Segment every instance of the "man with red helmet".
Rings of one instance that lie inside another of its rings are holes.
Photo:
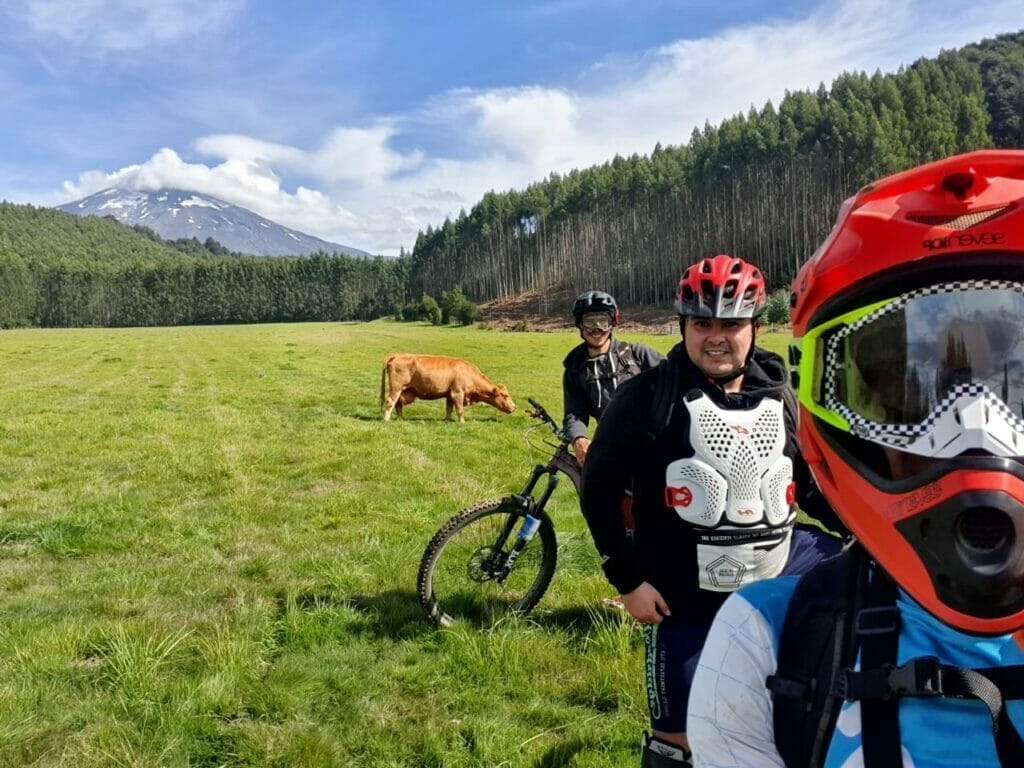
[[[840,548],[840,540],[815,529],[795,526],[797,497],[805,510],[829,519],[831,512],[815,495],[795,446],[795,407],[783,359],[754,345],[757,319],[767,304],[765,280],[759,269],[738,258],[720,254],[689,267],[680,281],[676,305],[683,339],[657,368],[640,373],[622,387],[601,418],[585,465],[582,488],[583,509],[608,579],[620,591],[625,608],[645,626],[647,689],[653,736],[643,735],[642,766],[677,768],[688,763],[686,707],[693,670],[712,618],[727,595],[741,585],[785,572],[802,572]],[[619,512],[620,489],[633,477],[634,538],[630,544]]]
[[[946,159],[879,180],[844,203],[832,232],[795,278],[793,324],[802,449],[821,490],[859,542],[850,550],[800,579],[773,579],[747,587],[726,600],[714,623],[694,680],[687,723],[697,766],[1024,766],[1024,460],[1024,151],[980,151]],[[828,610],[835,633],[813,630],[797,635]]]

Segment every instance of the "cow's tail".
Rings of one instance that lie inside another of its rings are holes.
[[[383,411],[386,397],[386,386],[388,366],[395,354],[389,354],[385,359],[382,369],[381,381],[380,404],[381,411]]]

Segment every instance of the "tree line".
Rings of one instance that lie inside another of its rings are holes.
[[[365,320],[389,314],[401,319],[471,322],[475,303],[537,290],[543,296],[598,287],[611,291],[625,304],[667,306],[682,267],[711,252],[733,252],[761,265],[773,291],[786,285],[828,231],[841,201],[871,179],[958,152],[987,147],[1024,147],[1024,31],[920,60],[892,74],[844,73],[827,88],[789,93],[780,101],[696,130],[685,145],[654,148],[649,156],[615,157],[603,165],[551,176],[520,191],[489,192],[469,211],[418,234],[412,255],[364,260],[326,252],[297,258],[254,257],[231,252],[212,239],[166,242],[144,227],[127,228],[112,220],[78,217],[51,209],[0,203],[0,326],[117,326],[296,321]]]
[[[230,252],[215,241],[182,240],[169,243],[144,227],[127,228],[112,220],[76,216],[51,209],[0,203],[0,327],[142,326],[307,321],[369,320],[391,312],[406,301],[409,259],[361,259],[342,254],[321,253],[295,258],[254,257]]]
[[[470,211],[419,234],[412,255],[411,294],[435,293],[459,281],[468,296],[481,301],[524,293],[604,287],[628,304],[667,304],[682,268],[706,254],[725,251],[746,257],[762,266],[773,290],[786,285],[829,230],[840,202],[872,179],[959,152],[988,147],[1024,147],[1024,31],[918,61],[894,74],[846,73],[815,91],[787,93],[777,108],[772,103],[694,131],[686,146],[656,147],[649,156],[617,157],[601,166],[550,177],[521,191],[489,192]]]

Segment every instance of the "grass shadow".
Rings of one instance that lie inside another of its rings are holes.
[[[606,626],[609,622],[618,624],[632,619],[626,611],[581,605],[576,607],[561,608],[549,611],[538,612],[532,616],[532,620],[538,625],[546,629],[556,630],[572,636],[584,636],[601,627]]]
[[[442,411],[440,415],[425,413],[404,416],[400,418],[393,416],[390,423],[412,422],[417,423],[435,422],[441,424],[458,424],[457,420],[454,416],[451,421],[446,420]],[[467,422],[473,421],[484,422],[498,422],[507,416],[497,412],[493,414],[482,414],[471,417],[467,414]],[[369,415],[362,413],[355,413],[344,416],[347,418],[359,421],[385,423],[380,413]]]
[[[406,589],[392,589],[373,595],[358,594],[347,597],[345,601],[365,618],[364,631],[372,637],[388,638],[397,640],[423,636],[433,632],[436,628],[424,615],[415,591]]]
[[[546,750],[534,764],[536,768],[561,768],[572,765],[577,754],[592,749],[594,745],[582,738],[573,738],[557,744]]]

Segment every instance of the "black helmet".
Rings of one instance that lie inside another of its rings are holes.
[[[615,299],[608,293],[597,290],[591,290],[580,294],[575,300],[572,311],[577,326],[579,326],[583,315],[588,313],[605,312],[611,316],[613,327],[619,323],[619,311]]]

